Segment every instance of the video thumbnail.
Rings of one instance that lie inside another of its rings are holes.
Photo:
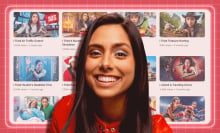
[[[155,37],[156,33],[156,13],[154,12],[120,12],[120,14],[126,18],[127,18],[133,22],[136,26],[139,31],[140,35],[144,37]]]
[[[148,80],[151,81],[156,81],[156,56],[147,56],[147,61],[148,75]]]
[[[72,81],[72,82],[76,80],[76,69],[77,57],[75,56],[69,56],[67,57],[63,57],[64,61],[63,59],[63,81]]]
[[[167,122],[197,122],[204,121],[205,119],[205,98],[202,96],[161,96],[160,99],[160,112],[164,117]]]
[[[13,22],[14,28],[14,37],[58,37],[59,35],[59,13],[57,12],[14,12],[14,24]]]
[[[105,15],[107,13],[105,12],[64,12],[62,18],[63,32],[63,36],[66,37],[80,37],[85,34],[86,34],[87,30],[87,29],[95,20],[101,16]]]
[[[157,114],[158,114],[158,113],[156,109],[156,96],[150,96],[149,99],[149,107],[150,105],[152,115]]]
[[[13,112],[14,116],[14,120],[15,122],[28,123],[35,123],[33,122],[40,123],[50,121],[52,117],[52,114],[54,110],[54,105],[59,101],[59,97],[55,96],[26,96],[22,97],[18,96],[15,96],[13,101],[14,103],[14,110]]]
[[[59,77],[59,57],[57,56],[14,56],[14,81],[58,81]]]
[[[205,13],[203,12],[161,12],[160,15],[160,36],[163,37],[204,37],[205,35]]]
[[[160,80],[163,81],[204,81],[205,79],[205,60],[204,56],[161,56],[160,59]]]

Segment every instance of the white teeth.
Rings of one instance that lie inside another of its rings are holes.
[[[113,82],[117,81],[117,78],[113,77],[100,76],[99,75],[97,79],[102,82]]]

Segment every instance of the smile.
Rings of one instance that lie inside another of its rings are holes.
[[[112,76],[97,76],[97,80],[101,82],[114,82],[118,80],[119,78]]]
[[[96,76],[96,79],[101,82],[115,82],[120,78],[113,76],[109,76],[100,75]]]
[[[100,86],[104,87],[108,87],[112,86],[116,84],[120,81],[121,78],[120,78],[116,76],[111,76],[101,75],[97,75],[96,77],[95,75],[96,81],[96,83]]]

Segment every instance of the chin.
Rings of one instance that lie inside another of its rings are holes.
[[[95,93],[98,98],[103,99],[109,99],[119,97],[123,96],[122,97],[126,95],[126,93],[118,92],[114,92],[107,90],[96,90]]]
[[[102,99],[103,98],[111,98],[115,96],[115,95],[110,92],[102,91],[103,92],[97,91],[95,91],[95,93],[97,97]]]

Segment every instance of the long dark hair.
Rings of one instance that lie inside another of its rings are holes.
[[[180,100],[180,98],[178,97],[173,97],[172,99],[171,108],[172,112],[176,110],[172,109],[174,108],[173,105],[174,107],[174,103],[176,100]]]
[[[197,19],[195,17],[195,22],[193,28],[194,28],[194,32],[193,37],[199,32],[199,29],[200,27],[197,22]],[[185,19],[185,23],[184,21],[183,29],[187,29],[188,27],[188,25],[186,21],[186,17]]]
[[[45,100],[49,101],[48,97],[43,96],[41,99],[41,106],[40,110],[42,110],[43,109],[42,100],[47,99]]]
[[[87,14],[87,21],[84,22],[88,25],[89,19],[89,14],[87,12],[83,12],[83,14],[82,12],[80,18],[79,23],[83,23],[83,15],[86,14]]]
[[[32,28],[31,27],[32,21],[32,17],[35,13],[38,17],[38,20],[36,26],[37,24],[37,32],[40,30],[41,26],[39,14],[36,12],[32,12],[30,16],[28,24],[29,28],[29,34],[31,32]]]
[[[37,108],[38,104],[37,100],[33,100],[28,104],[28,108],[32,108],[31,107],[32,102],[36,101],[36,104],[34,108]]]
[[[183,66],[186,60],[189,60],[190,62],[190,66],[195,66],[195,63],[191,57],[185,57],[183,60]]]
[[[76,73],[76,91],[74,105],[71,112],[68,120],[62,131],[62,133],[66,132],[72,119],[73,115],[76,115],[76,127],[75,133],[93,133],[98,132],[95,125],[96,119],[94,115],[97,111],[98,105],[99,100],[92,90],[88,86],[85,77],[85,65],[88,47],[91,37],[95,30],[99,27],[103,25],[114,24],[120,24],[128,35],[131,43],[134,56],[135,60],[135,75],[134,80],[132,84],[128,90],[127,95],[128,100],[127,103],[126,115],[124,119],[121,123],[119,129],[119,133],[129,133],[127,132],[136,133],[152,133],[152,128],[151,111],[149,107],[149,90],[148,83],[147,62],[143,44],[141,37],[135,25],[129,20],[124,18],[118,14],[114,13],[108,14],[103,16],[98,19],[88,28],[88,32],[81,41],[81,47],[79,53],[77,66]]]

